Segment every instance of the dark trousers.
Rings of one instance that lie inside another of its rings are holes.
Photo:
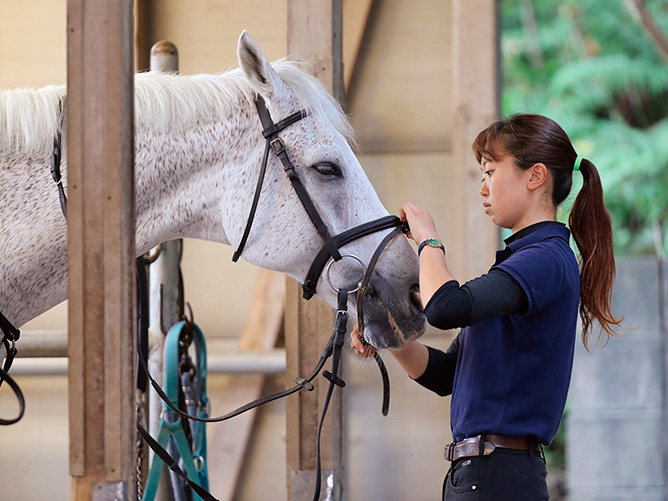
[[[459,500],[466,501],[540,501],[549,500],[546,482],[547,471],[544,458],[535,452],[498,448],[487,456],[462,458],[453,463],[446,476],[443,487],[443,501]]]

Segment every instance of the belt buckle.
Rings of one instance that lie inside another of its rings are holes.
[[[444,447],[444,456],[445,460],[452,462],[454,458],[454,454],[456,443],[454,439],[453,440],[453,441],[449,444]]]

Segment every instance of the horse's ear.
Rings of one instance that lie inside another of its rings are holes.
[[[265,98],[270,100],[274,96],[279,93],[284,85],[266,58],[262,50],[252,39],[246,30],[243,30],[239,39],[237,53],[239,65],[244,75],[255,91]]]

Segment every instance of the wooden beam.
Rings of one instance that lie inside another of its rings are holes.
[[[101,2],[94,0],[68,0],[67,31],[68,100],[67,105],[68,196],[69,336],[69,361],[70,472],[73,477],[72,500],[133,499],[136,494],[134,467],[136,462],[136,419],[134,401],[136,346],[134,273],[135,252],[134,229],[133,108],[133,1]]]
[[[454,122],[453,131],[453,154],[457,177],[453,180],[458,188],[452,192],[459,195],[456,205],[460,212],[457,220],[461,222],[456,235],[447,242],[453,262],[453,270],[465,280],[482,274],[489,268],[490,258],[498,248],[499,232],[482,210],[480,192],[480,170],[471,149],[472,142],[478,133],[497,119],[499,114],[498,27],[498,2],[494,0],[452,0],[452,30],[453,70],[452,77]]]
[[[285,279],[283,274],[266,270],[260,270],[244,328],[239,340],[238,347],[240,351],[269,351],[275,347],[283,330],[283,322],[285,306]],[[216,428],[209,446],[209,473],[211,492],[215,492],[220,501],[232,501],[238,489],[241,472],[247,452],[258,409],[253,409],[234,418],[234,432],[230,433],[223,425]],[[261,397],[267,377],[263,375],[245,375],[241,376],[228,376],[221,394],[226,409],[234,409]]]
[[[305,62],[309,65],[312,74],[319,78],[340,102],[343,97],[342,31],[342,0],[326,0],[315,2],[307,0],[288,0],[287,50],[290,57]]]
[[[309,64],[313,74],[326,84],[340,102],[343,97],[342,44],[342,0],[324,0],[317,2],[306,0],[288,0],[288,54]],[[316,448],[318,421],[329,382],[321,376],[314,380],[315,390],[311,392],[300,392],[286,402],[287,448],[286,452],[288,500],[312,499],[315,484]],[[286,378],[289,385],[296,377],[307,375],[315,365],[332,331],[333,313],[331,307],[317,297],[308,302],[301,297],[301,288],[295,280],[288,279],[286,286],[286,317],[285,324],[287,369]],[[323,474],[322,486],[328,486],[328,478],[334,483],[330,499],[337,500],[342,499],[343,483],[343,409],[341,391],[335,391],[322,432],[321,451]],[[323,488],[323,495],[329,489]]]
[[[352,78],[360,52],[366,29],[369,23],[369,17],[374,0],[343,0],[343,20],[342,22],[344,34],[342,41],[343,45],[343,64],[345,89],[347,89]]]

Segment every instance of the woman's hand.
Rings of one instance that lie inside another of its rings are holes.
[[[405,370],[409,376],[415,379],[422,375],[426,369],[429,358],[429,353],[426,346],[417,341],[405,342],[400,350],[388,350]],[[351,345],[357,355],[365,358],[374,356],[377,350],[373,346],[363,344],[359,338],[359,330],[358,325],[355,325],[351,333]]]
[[[437,238],[437,235],[433,218],[426,210],[420,208],[410,201],[406,201],[400,208],[400,219],[409,224],[409,230],[406,235],[418,244],[429,238]]]
[[[351,346],[355,351],[358,356],[365,357],[372,357],[377,350],[373,346],[369,345],[363,344],[359,337],[359,328],[356,323],[351,333]]]

